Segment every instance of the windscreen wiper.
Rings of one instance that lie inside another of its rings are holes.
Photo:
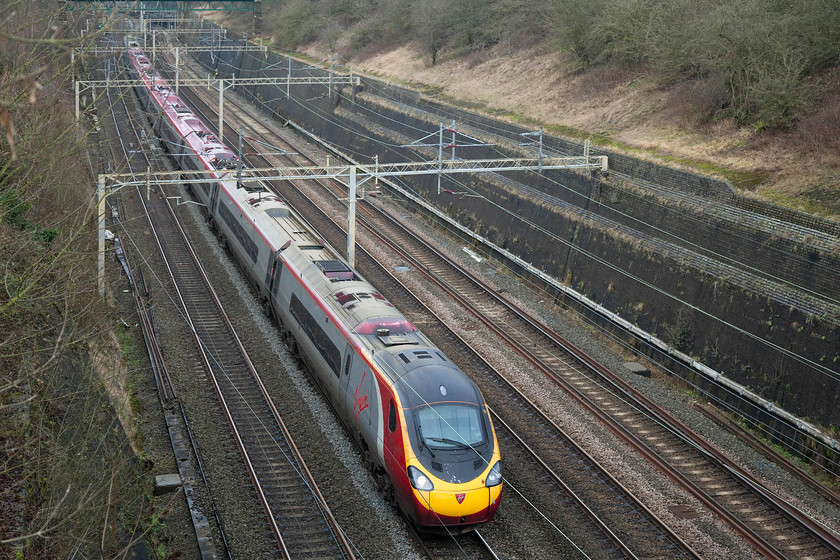
[[[469,449],[472,447],[462,442],[447,438],[435,437],[431,437],[430,440],[438,442],[445,443],[456,446],[463,449]]]
[[[420,451],[425,446],[428,450],[432,457],[435,458],[435,454],[431,448],[431,447],[426,444],[424,438],[422,434],[422,429],[418,422],[417,427],[417,434],[418,432]]]

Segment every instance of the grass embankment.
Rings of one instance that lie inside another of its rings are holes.
[[[739,126],[731,118],[704,124],[692,122],[691,107],[681,103],[675,87],[656,84],[649,75],[598,70],[580,74],[555,62],[554,54],[541,54],[535,50],[508,55],[488,53],[479,60],[458,57],[430,67],[416,49],[404,47],[353,62],[354,72],[367,73],[413,87],[432,98],[525,125],[544,126],[549,133],[579,140],[590,138],[594,144],[632,156],[729,180],[741,193],[833,219],[840,219],[840,142],[827,133],[836,126],[840,132],[840,108],[827,99],[791,129],[771,131]],[[309,44],[304,51],[313,58],[326,56],[321,44]],[[815,126],[826,131],[820,136]]]
[[[302,1],[264,2],[263,36],[282,48],[294,49],[316,60],[328,60],[331,53],[338,53],[340,63],[359,73],[366,73],[420,90],[429,97],[575,139],[590,138],[595,144],[630,155],[726,179],[741,193],[833,219],[840,219],[840,68],[836,63],[840,43],[832,38],[840,27],[831,23],[838,13],[822,0],[778,6],[754,13],[754,3],[737,0],[723,7],[711,2],[646,5],[599,0],[583,10],[570,0],[551,0],[547,3],[454,1],[437,5],[434,0],[381,0],[374,2],[308,4]],[[251,32],[251,15],[215,13],[212,18],[235,30]]]

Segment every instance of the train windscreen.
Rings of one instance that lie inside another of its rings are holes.
[[[479,407],[460,403],[438,403],[419,408],[416,412],[416,420],[425,444],[434,449],[455,449],[478,446],[484,443],[484,432]]]

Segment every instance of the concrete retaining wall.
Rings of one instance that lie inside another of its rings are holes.
[[[610,176],[601,177],[563,171],[512,178],[575,207],[574,211],[515,189],[510,182],[473,177],[463,180],[466,185],[509,210],[509,214],[479,198],[438,195],[435,176],[410,182],[410,187],[466,225],[666,341],[798,415],[825,425],[840,425],[840,316],[825,316],[751,290],[681,260],[644,240],[649,236],[696,252],[704,257],[746,266],[760,281],[778,279],[813,293],[814,301],[832,301],[840,291],[840,227],[835,223],[734,195],[729,183],[595,149],[591,153],[606,153],[610,159]],[[355,97],[349,89],[328,98],[323,87],[293,86],[287,99],[285,86],[261,86],[248,88],[255,99],[364,162],[379,154],[380,162],[417,160],[418,153],[400,146],[437,130],[438,122],[455,119],[474,127],[484,126],[514,142],[526,129],[424,100],[417,92],[367,79]],[[287,74],[287,59],[272,54],[228,53],[218,58],[204,53],[200,61],[213,70],[242,77]],[[582,154],[582,144],[546,136],[546,146],[564,154]],[[687,196],[680,203],[642,187],[648,182]],[[474,149],[465,158],[500,157],[501,147]],[[292,60],[292,76],[327,74]],[[638,232],[635,236],[593,221],[589,213]],[[399,106],[419,107],[432,113],[425,115]],[[453,191],[465,190],[463,185],[445,183]],[[706,209],[696,203],[697,196],[706,201]],[[538,226],[524,226],[522,217]]]

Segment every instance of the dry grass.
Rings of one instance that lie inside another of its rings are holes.
[[[355,72],[366,73],[420,89],[426,95],[459,100],[483,107],[488,114],[512,115],[516,119],[572,132],[578,138],[593,135],[595,141],[615,150],[639,157],[730,180],[741,193],[840,221],[840,68],[814,79],[813,87],[819,99],[791,130],[779,132],[758,131],[748,127],[738,127],[729,119],[716,120],[709,103],[727,95],[722,85],[711,82],[656,83],[644,69],[599,68],[581,73],[576,66],[538,46],[504,44],[490,50],[457,58],[444,58],[432,67],[417,45],[408,45],[385,51],[367,51],[350,62]],[[329,46],[315,42],[302,51],[317,60],[329,57]],[[222,16],[213,18],[220,22],[231,19]]]
[[[483,55],[444,60],[432,68],[416,47],[409,45],[385,52],[373,53],[352,62],[354,70],[412,85],[447,98],[455,98],[482,106],[490,113],[503,113],[596,136],[611,147],[642,157],[733,180],[736,188],[750,195],[840,220],[840,118],[840,86],[835,86],[792,130],[774,133],[737,126],[729,120],[710,120],[702,101],[722,93],[717,83],[655,84],[643,70],[598,69],[587,73],[576,72],[554,54],[541,52],[538,47],[513,52],[500,48]],[[324,45],[313,44],[304,50],[308,55],[322,59],[327,54]],[[822,84],[840,84],[835,74],[823,78]]]

